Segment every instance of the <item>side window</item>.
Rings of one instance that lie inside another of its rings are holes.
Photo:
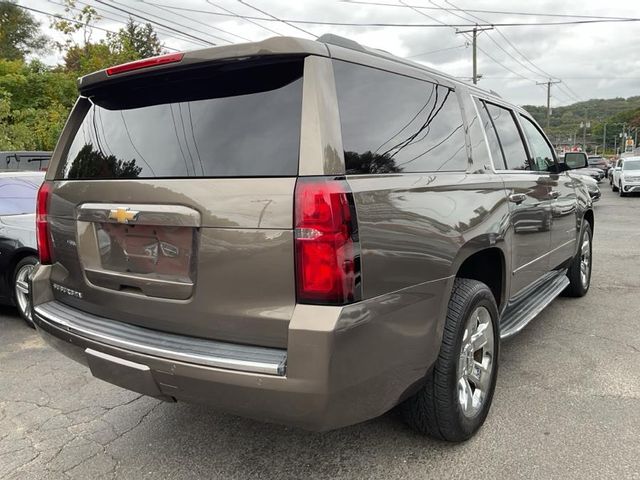
[[[529,143],[531,154],[533,161],[533,170],[540,171],[553,171],[555,168],[555,163],[552,149],[542,134],[530,119],[521,115],[520,116],[522,126]]]
[[[485,104],[495,127],[505,159],[508,170],[530,170],[526,150],[514,117],[511,111],[505,108],[488,103]]]
[[[468,164],[462,115],[455,92],[449,88],[428,82],[346,62],[334,60],[334,69],[347,174],[376,174],[400,172],[464,171]]]
[[[486,136],[488,141],[488,146],[494,163],[494,167],[499,170],[507,168],[505,162],[503,153],[495,129],[493,122],[486,108],[484,101],[476,98],[475,100]]]

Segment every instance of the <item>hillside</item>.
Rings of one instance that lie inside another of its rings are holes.
[[[587,143],[602,144],[603,122],[607,121],[607,142],[613,147],[613,137],[622,130],[622,124],[637,116],[637,112],[640,108],[640,96],[628,97],[630,98],[593,99],[565,106],[553,108],[550,123],[549,129],[545,129],[551,140],[555,143],[566,143],[569,137],[575,136],[580,144],[583,132],[580,123],[585,120],[591,122],[591,128],[587,130]],[[546,126],[546,106],[525,105],[524,107],[542,126]]]

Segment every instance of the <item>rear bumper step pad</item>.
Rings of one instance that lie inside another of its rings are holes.
[[[236,344],[179,335],[144,328],[109,319],[78,310],[56,301],[51,301],[34,307],[35,314],[43,321],[73,334],[111,346],[121,348],[129,351],[177,361],[218,368],[281,376],[285,374],[287,354],[286,350]]]

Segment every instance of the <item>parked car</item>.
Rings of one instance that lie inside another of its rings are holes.
[[[599,182],[605,177],[605,172],[601,168],[595,167],[588,166],[574,169],[573,173],[587,176]],[[564,163],[565,162],[564,158],[567,156],[571,156],[575,157],[577,155],[584,158],[588,158],[585,152],[567,152],[559,157],[559,161]]]
[[[603,170],[605,178],[607,175],[608,171],[610,167],[610,162],[602,156],[597,156],[588,156],[588,163],[589,167],[594,167]]]
[[[560,163],[542,130],[525,110],[438,72],[332,35],[314,41],[280,37],[258,42],[169,55],[109,68],[79,79],[80,97],[64,130],[37,200],[40,263],[31,277],[35,321],[42,335],[61,351],[87,364],[95,377],[158,398],[206,403],[235,414],[317,430],[337,428],[373,418],[400,404],[407,423],[420,432],[451,441],[467,440],[482,425],[489,410],[497,378],[500,341],[519,332],[560,293],[578,297],[587,294],[591,276],[592,202],[585,184],[566,170],[585,167],[587,162]],[[96,117],[106,128],[91,128]]]
[[[0,171],[46,171],[52,152],[48,151],[0,151]]]
[[[630,193],[640,192],[640,156],[634,157],[626,157],[619,160],[613,172],[612,189],[615,192],[619,192],[620,196],[625,196]]]
[[[44,179],[44,172],[0,172],[0,303],[14,305],[18,308],[20,315],[29,325],[33,326],[28,287],[28,277],[37,261],[37,250],[35,234],[35,217],[36,195],[38,190]]]

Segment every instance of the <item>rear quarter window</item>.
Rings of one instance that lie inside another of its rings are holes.
[[[78,126],[58,173],[58,179],[119,178],[296,176],[298,168],[302,98],[303,59],[265,64],[251,64],[210,67],[186,72],[174,72],[148,78],[133,79],[111,86],[106,86],[86,99],[84,117]]]
[[[462,115],[455,91],[444,86],[372,68],[335,60],[334,69],[347,174],[366,174],[407,172],[464,171],[468,164]]]

